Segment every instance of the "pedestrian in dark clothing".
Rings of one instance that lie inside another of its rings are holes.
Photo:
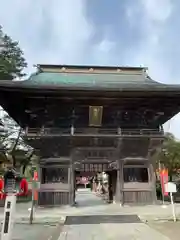
[[[93,176],[90,180],[90,186],[91,192],[93,189],[93,179],[94,181]]]

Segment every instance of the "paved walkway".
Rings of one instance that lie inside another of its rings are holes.
[[[136,240],[134,239],[143,240],[145,239],[148,240],[152,239],[157,240],[171,240],[159,232],[151,228],[147,225],[143,223],[139,220],[137,215],[133,215],[129,213],[124,214],[124,210],[122,213],[113,211],[105,211],[105,207],[107,210],[109,205],[103,202],[101,198],[98,197],[94,194],[87,190],[81,191],[77,193],[77,199],[78,205],[77,209],[81,210],[81,214],[75,214],[67,217],[67,221],[66,221],[61,234],[58,240],[95,240],[115,240],[119,239],[124,240]],[[110,208],[113,210],[113,207]]]
[[[35,222],[39,223],[50,222],[50,223],[55,222],[63,221],[66,216],[73,215],[94,215],[94,213],[99,214],[133,214],[137,215],[141,217],[141,219],[148,220],[167,219],[172,218],[172,209],[169,203],[166,208],[162,208],[162,206],[158,205],[134,206],[125,206],[121,207],[117,204],[105,204],[100,197],[97,197],[88,190],[81,190],[77,196],[77,200],[79,204],[77,207],[63,206],[65,207],[43,208],[37,208],[35,212]],[[17,223],[21,223],[28,222],[30,212],[28,210],[31,206],[31,202],[27,203],[18,203],[16,207],[16,214],[15,219]],[[176,213],[178,218],[180,219],[180,204],[176,204]],[[4,209],[0,207],[0,221],[4,220],[3,219],[4,214]]]
[[[53,240],[57,240],[58,237],[57,236],[59,236],[60,228],[58,225],[52,224],[51,225],[45,224],[35,224],[31,225],[27,224],[15,224],[14,228],[13,229],[13,236],[12,240],[49,240],[49,239]],[[0,235],[0,240],[1,240],[1,236]],[[58,235],[57,234],[58,231]]]
[[[148,239],[152,238],[160,240],[174,240],[179,239],[179,234],[177,230],[180,223],[172,224],[173,231],[166,231],[170,223],[157,225],[158,223],[153,220],[159,218],[163,219],[172,218],[172,212],[171,205],[167,205],[167,207],[163,209],[160,205],[138,206],[124,206],[122,207],[117,204],[107,204],[99,197],[92,193],[88,189],[79,191],[77,195],[77,199],[78,205],[75,207],[66,206],[62,207],[46,208],[36,208],[34,223],[38,223],[30,226],[27,224],[29,221],[29,213],[28,208],[31,207],[31,203],[21,203],[17,204],[15,220],[17,224],[15,225],[14,234],[15,239],[28,239],[32,236],[36,239],[40,239],[40,235],[45,240],[46,236],[50,236],[56,231],[58,235],[60,231],[60,228],[58,233],[55,229],[58,223],[64,223],[64,219],[68,216],[62,233],[59,238],[59,240],[78,239],[92,239],[96,240],[101,239],[105,240],[108,239],[127,239],[125,240],[134,239]],[[176,212],[180,220],[180,204],[176,204]],[[142,219],[149,221],[149,226],[141,222],[137,216],[138,216]],[[3,220],[3,208],[0,208],[0,220]],[[162,235],[166,234],[169,238]],[[177,239],[173,237],[177,235]],[[50,238],[53,240],[58,238]],[[44,235],[41,234],[42,231]]]

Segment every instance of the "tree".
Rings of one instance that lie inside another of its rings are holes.
[[[19,78],[23,76],[24,76],[23,69],[27,67],[27,64],[24,57],[23,56],[23,52],[18,45],[19,45],[17,41],[13,41],[8,35],[4,33],[1,26],[0,27],[0,80],[11,80],[15,78]]]
[[[162,150],[158,155],[157,159],[164,167],[168,169],[168,172],[171,179],[172,179],[172,176],[175,175],[179,174],[180,166],[180,141],[177,141],[173,135],[174,134],[167,133],[165,136],[164,142],[163,143]]]
[[[3,116],[1,120],[2,125],[0,129],[0,148],[1,146],[0,152],[0,156],[2,161],[6,162],[10,162],[13,166],[15,168],[23,175],[25,174],[27,168],[30,168],[36,164],[38,160],[38,158],[35,154],[34,149],[25,143],[21,136],[22,130],[9,116],[7,113],[3,112]]]

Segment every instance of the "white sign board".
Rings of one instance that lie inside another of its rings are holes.
[[[170,195],[170,196],[172,208],[172,212],[174,223],[176,220],[175,208],[173,198],[172,192],[173,193],[177,192],[177,187],[175,183],[169,182],[165,184],[165,191],[171,194]]]
[[[14,222],[15,215],[16,201],[16,196],[15,194],[13,195],[8,195],[6,198],[5,206],[4,211],[4,217],[3,224],[1,232],[1,240],[11,240],[13,234],[12,234]]]
[[[177,191],[177,187],[175,183],[169,182],[165,184],[165,192],[172,193],[178,192]]]

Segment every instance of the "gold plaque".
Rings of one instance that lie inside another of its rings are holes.
[[[103,106],[89,106],[89,126],[94,126],[96,127],[101,126],[102,122]]]

